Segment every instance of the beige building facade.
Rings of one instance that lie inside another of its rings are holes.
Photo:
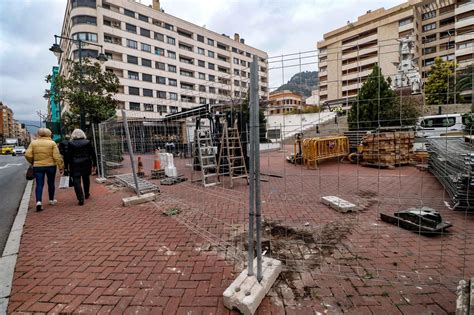
[[[305,104],[303,98],[300,94],[287,90],[281,91],[275,91],[271,92],[269,96],[267,108],[266,110],[268,115],[279,114],[283,114],[291,112],[298,109],[302,109]]]
[[[409,37],[413,39],[414,64],[419,68],[421,78],[425,79],[435,57],[440,57],[445,60],[455,60],[462,68],[473,62],[474,28],[474,0],[410,0],[402,4],[389,9],[380,8],[374,11],[369,11],[354,22],[348,22],[345,26],[324,34],[324,39],[317,43],[319,54],[319,68],[320,90],[319,94],[321,103],[328,102],[343,102],[356,96],[359,89],[372,71],[373,66],[377,64],[381,67],[383,76],[393,78],[397,72],[397,66],[400,60],[400,40]]]
[[[0,139],[11,138],[15,136],[15,129],[13,115],[13,111],[7,106],[0,102]]]
[[[120,107],[130,111],[128,115],[143,118],[159,118],[165,115],[200,105],[231,101],[237,103],[246,97],[250,80],[250,63],[254,55],[258,56],[259,62],[260,97],[264,99],[268,97],[267,53],[247,45],[237,33],[231,38],[188,22],[166,13],[160,7],[160,1],[154,0],[152,6],[147,6],[132,0],[70,0],[67,5],[61,35],[94,42],[103,46],[103,51],[109,59],[102,66],[108,71],[112,71],[120,78],[120,91],[116,96],[120,103]],[[79,59],[77,45],[68,41],[62,40],[60,45],[64,52],[60,59],[60,74],[68,75],[67,59]],[[90,45],[83,48],[83,56],[95,57],[100,52],[100,48]]]

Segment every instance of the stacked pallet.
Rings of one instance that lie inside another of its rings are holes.
[[[465,142],[460,138],[436,138],[434,139],[428,139],[426,146],[430,155],[429,158],[429,169],[432,174],[436,176],[439,181],[444,187],[448,193],[451,199],[450,206],[456,210],[467,210],[474,211],[474,145]]]
[[[362,155],[363,165],[381,167],[394,168],[395,166],[408,165],[413,156],[413,147],[415,135],[413,131],[406,131],[400,132],[394,131],[396,132],[387,132],[368,134],[364,136],[362,141],[363,147]]]

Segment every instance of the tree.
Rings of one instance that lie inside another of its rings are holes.
[[[114,94],[118,92],[119,80],[113,72],[103,71],[99,63],[92,63],[87,58],[82,61],[82,66],[77,61],[67,61],[70,65],[70,71],[68,76],[57,75],[55,79],[55,94],[56,100],[69,105],[70,114],[64,118],[72,123],[68,125],[75,127],[79,116],[82,104],[86,119],[91,123],[99,123],[112,117],[115,115],[118,101],[113,98]],[[49,84],[53,79],[51,75],[47,75],[46,80]]]
[[[399,120],[400,114],[396,115],[396,106],[395,106],[397,98],[396,94],[391,88],[389,82],[383,77],[381,69],[376,65],[375,65],[372,72],[362,86],[357,96],[357,101],[354,103],[349,111],[348,118],[349,127],[352,129],[371,129],[383,126],[399,125],[400,119]]]
[[[454,103],[455,97],[458,99],[454,83],[455,81],[453,76],[456,65],[454,61],[443,61],[441,58],[437,57],[428,74],[428,79],[425,85],[425,89],[426,103],[429,105],[441,105]]]

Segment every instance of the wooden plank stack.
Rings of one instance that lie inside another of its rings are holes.
[[[392,132],[385,132],[368,134],[364,136],[362,142],[363,146],[362,157],[362,165],[386,168],[392,168],[403,165],[408,165],[413,157],[413,147],[415,135],[413,131],[396,131]]]

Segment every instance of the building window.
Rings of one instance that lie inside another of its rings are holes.
[[[164,24],[164,28],[172,31],[174,30],[174,26],[170,24],[166,23]]]
[[[411,17],[404,19],[399,21],[399,25],[400,27],[406,25],[410,24],[413,21]]]
[[[140,111],[140,103],[130,102],[129,105],[129,109],[135,111]]]
[[[144,104],[144,111],[150,112],[154,112],[154,105],[152,104]]]
[[[141,43],[141,50],[147,52],[151,52],[151,46],[147,44],[143,43]]]
[[[180,75],[186,76],[189,77],[194,77],[194,72],[182,69],[180,71]]]
[[[128,78],[134,80],[139,80],[139,73],[137,72],[132,71],[128,71]]]
[[[198,73],[198,78],[202,80],[205,80],[205,73]]]
[[[162,71],[166,70],[166,64],[161,62],[155,62],[155,68],[160,70],[164,70]]]
[[[433,65],[435,61],[434,62],[434,58],[432,58],[424,60],[424,66],[429,66]]]
[[[428,54],[436,52],[436,46],[432,46],[434,47],[429,47],[423,48],[423,54]]]
[[[176,66],[172,65],[168,65],[168,71],[171,72],[176,73],[177,71],[177,70]]]
[[[124,14],[130,17],[136,18],[135,17],[135,12],[127,9],[124,9]]]
[[[239,64],[239,59],[234,57],[233,59],[233,63],[237,65]]]
[[[167,43],[171,45],[175,45],[176,43],[176,42],[175,38],[167,36]]]
[[[168,49],[167,53],[167,57],[172,59],[176,59],[176,53],[172,51],[169,51]]]
[[[206,86],[204,85],[199,85],[199,91],[202,92],[206,92]]]
[[[437,37],[437,34],[433,34],[428,36],[422,37],[422,43],[424,44],[429,43],[435,41],[436,41]]]
[[[178,80],[169,78],[168,80],[168,84],[171,86],[177,86],[177,81]]]
[[[215,94],[216,92],[216,91],[215,87],[209,87],[209,93],[211,93]]]
[[[203,55],[205,55],[205,51],[202,47],[201,49],[199,46],[197,50],[198,54]]]
[[[165,105],[157,105],[157,110],[160,114],[167,113],[167,106]]]
[[[152,75],[143,73],[142,76],[142,80],[148,82],[152,82]]]
[[[426,25],[423,25],[422,29],[424,33],[425,32],[429,31],[435,29],[436,29],[436,22],[432,23]]]
[[[164,91],[157,91],[157,97],[162,99],[166,99],[166,92]]]
[[[80,33],[76,33],[72,35],[72,38],[76,40],[86,41],[97,42],[97,35],[96,33],[82,32]]]
[[[164,56],[165,54],[165,53],[164,49],[157,47],[155,47],[155,54],[160,56]]]
[[[72,6],[73,8],[80,7],[87,7],[96,8],[96,0],[72,0]]]
[[[208,80],[214,82],[215,82],[215,76],[213,75],[208,75]]]
[[[164,42],[164,35],[160,33],[156,33],[155,31],[154,36],[155,40],[157,40],[163,42]]]
[[[72,17],[72,25],[83,24],[97,25],[97,21],[96,17],[87,15],[79,15]]]
[[[143,92],[143,96],[148,97],[153,97],[153,90],[149,89],[145,89],[144,87]]]
[[[158,76],[156,78],[156,83],[166,85],[166,77]]]
[[[214,105],[212,104],[216,104],[216,100],[214,99],[209,99],[209,104]]]
[[[215,57],[215,53],[212,51],[208,51],[208,57],[214,58]]]
[[[126,24],[126,31],[133,33],[136,33],[137,32],[136,27],[137,26],[127,23]]]
[[[169,94],[170,100],[178,100],[178,98],[177,93],[174,93],[170,92]]]
[[[201,60],[198,60],[198,66],[203,67],[205,67],[205,61]]]
[[[177,113],[178,111],[178,107],[176,106],[170,106],[170,113]]]
[[[208,38],[207,42],[208,44],[209,45],[214,46],[214,40]]]
[[[129,93],[129,95],[140,95],[139,90],[139,88],[137,87],[128,87]]]
[[[133,64],[137,64],[138,66],[138,57],[129,55],[127,55],[127,62]]]
[[[140,35],[145,36],[143,37],[148,37],[149,39],[150,35],[150,30],[142,28],[140,28]]]
[[[215,70],[215,65],[212,63],[208,63],[208,68],[212,70]]]
[[[139,15],[139,20],[143,21],[148,23],[149,21],[149,20],[148,16],[147,16],[140,14]]]
[[[240,71],[238,69],[234,69],[234,75],[240,75]]]
[[[434,11],[436,10],[432,11],[422,14],[422,20],[425,20],[430,19],[436,17],[436,11]]]
[[[197,35],[197,41],[204,43],[204,36],[200,35]]]
[[[451,55],[446,55],[441,57],[442,60],[445,61],[453,61],[455,59],[455,55],[453,54],[449,54]]]
[[[127,38],[126,43],[127,47],[134,49],[137,49],[138,46],[136,41],[128,39]]]
[[[206,104],[206,98],[200,97],[199,99],[199,103],[202,104]]]
[[[151,60],[143,58],[142,59],[142,66],[149,67],[151,68],[152,67],[152,63]]]

